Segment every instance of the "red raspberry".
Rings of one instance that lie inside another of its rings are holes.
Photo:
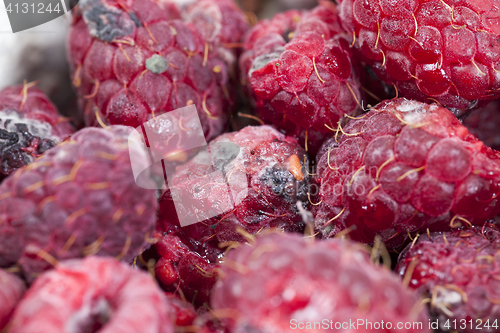
[[[193,24],[179,20],[181,14],[175,4],[169,1],[131,0],[120,2],[113,0],[88,0],[79,2],[80,11],[75,17],[68,41],[69,56],[73,80],[79,96],[80,104],[87,125],[97,125],[100,119],[107,124],[121,124],[136,127],[157,115],[189,105],[196,104],[206,138],[209,140],[222,133],[226,128],[231,107],[231,84],[230,74],[236,61],[233,53],[217,43],[225,39],[216,34],[214,41],[204,40],[203,33]],[[244,15],[239,11],[230,14],[212,6],[220,11],[219,20],[233,20],[243,25]],[[232,28],[233,21],[229,24],[221,24],[224,29]],[[240,39],[241,35],[233,31],[235,40]],[[218,22],[213,22],[214,26],[218,26]]]
[[[268,125],[254,127],[246,127],[238,132],[228,133],[218,137],[209,144],[208,151],[202,151],[189,162],[177,168],[175,175],[168,182],[176,187],[165,193],[161,199],[157,229],[177,237],[193,250],[212,263],[217,263],[222,256],[225,248],[232,242],[244,242],[247,233],[252,235],[269,228],[277,228],[287,231],[303,232],[304,224],[296,206],[297,201],[307,202],[307,188],[309,181],[306,167],[308,162],[304,149],[300,147],[295,139],[287,137]],[[177,211],[188,217],[196,216],[203,222],[181,227]],[[179,205],[174,207],[174,197]]]
[[[409,234],[429,228],[433,230],[445,230],[463,224],[482,224],[500,211],[500,201],[497,197],[500,191],[500,153],[492,150],[469,134],[466,128],[446,109],[435,104],[430,105],[401,98],[381,103],[371,111],[348,124],[343,130],[346,134],[331,139],[325,143],[317,157],[316,181],[320,186],[315,208],[316,226],[325,237],[331,237],[345,229],[349,229],[351,238],[370,244],[378,234],[391,247],[399,247]]]
[[[170,293],[165,293],[169,307],[170,317],[171,321],[178,327],[192,326],[193,322],[197,316],[196,312],[193,306],[185,301],[182,300],[175,295]]]
[[[492,0],[479,1],[473,0],[405,0],[401,1],[381,0],[340,0],[339,13],[343,28],[350,34],[355,47],[364,62],[373,69],[379,78],[390,85],[396,85],[401,96],[426,102],[433,100],[459,113],[476,106],[478,101],[486,101],[499,97],[500,73],[497,68],[500,58],[500,27],[497,23],[498,17],[498,5]]]
[[[145,239],[154,229],[157,201],[154,191],[139,188],[134,182],[127,141],[132,128],[116,125],[107,129],[89,128],[79,131],[69,140],[48,151],[34,163],[22,168],[4,180],[0,187],[0,267],[7,267],[16,263],[21,267],[26,278],[30,281],[39,273],[49,268],[59,260],[75,258],[93,254],[115,256],[124,260],[130,260],[149,245]]]
[[[7,324],[12,314],[19,301],[20,301],[26,288],[23,282],[16,276],[5,271],[0,268],[0,332]]]
[[[301,12],[294,10],[278,14],[272,20],[265,20],[255,26],[246,36],[244,45],[245,51],[240,60],[241,72],[256,105],[257,112],[264,121],[275,125],[289,135],[293,135],[314,155],[329,131],[326,126],[337,129],[337,122],[346,114],[352,114],[357,108],[360,101],[359,84],[350,50],[339,23],[335,6],[331,2],[321,1],[319,6],[310,11]]]
[[[217,279],[217,264],[212,264],[195,252],[194,252],[176,236],[166,235],[161,235],[157,232],[154,237],[158,239],[155,248],[160,257],[155,266],[155,276],[162,284],[165,289],[174,292],[180,289],[186,298],[191,302],[197,305],[202,305],[205,303],[209,303],[211,290]]]
[[[32,162],[40,155],[75,132],[69,122],[58,114],[57,110],[42,91],[30,84],[22,86],[10,87],[0,91],[0,179],[4,178],[17,169]]]
[[[397,277],[386,269],[372,264],[362,246],[353,242],[342,240],[316,241],[295,235],[281,235],[276,233],[261,237],[251,246],[242,246],[229,253],[222,267],[222,280],[215,286],[212,301],[213,311],[227,314],[229,326],[236,332],[319,332],[318,327],[307,326],[306,322],[313,323],[328,319],[329,331],[340,331],[339,327],[335,328],[335,323],[365,322],[356,328],[349,330],[344,327],[343,331],[370,332],[379,330],[366,325],[384,322],[386,326],[381,330],[395,333],[397,323],[419,323],[420,327],[405,330],[405,332],[429,332],[427,316],[416,294],[403,287]]]
[[[478,110],[471,112],[463,122],[464,126],[468,128],[469,132],[490,147],[496,150],[500,150],[500,137],[498,129],[500,126],[500,100],[495,100],[487,105],[487,106]]]
[[[430,299],[429,304],[431,315],[439,320],[440,328],[447,331],[450,327],[454,331],[454,320],[461,332],[497,332],[500,324],[500,266],[496,261],[500,248],[500,233],[493,225],[487,224],[483,227],[474,227],[470,229],[452,231],[443,233],[439,232],[421,235],[417,241],[407,247],[401,255],[396,270],[410,287],[416,289],[425,297]],[[447,322],[449,326],[447,330],[444,326]]]
[[[234,48],[236,43],[240,43],[243,36],[249,28],[246,18],[242,12],[237,6],[233,0],[198,0],[194,1],[188,1],[186,5],[182,8],[183,17],[186,21],[195,25],[202,35],[205,40],[216,43],[228,48]],[[169,0],[174,2],[177,0]]]
[[[59,332],[129,332],[174,333],[173,324],[169,316],[169,308],[166,298],[150,275],[111,258],[88,257],[82,260],[70,260],[57,265],[56,268],[41,275],[29,290],[15,311],[10,326],[9,333],[29,332],[34,333]]]

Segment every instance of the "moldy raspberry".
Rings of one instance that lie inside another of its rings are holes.
[[[232,332],[319,332],[318,327],[305,326],[328,318],[329,331],[356,332],[371,332],[379,331],[366,322],[386,323],[380,331],[388,332],[397,332],[396,326],[398,322],[406,322],[419,323],[420,327],[414,326],[404,332],[429,332],[427,316],[425,308],[416,294],[403,286],[397,276],[385,268],[373,265],[362,245],[346,240],[335,240],[317,241],[297,235],[272,233],[258,238],[253,244],[241,246],[230,252],[221,267],[221,279],[216,285],[213,292],[212,305],[214,312],[227,314],[226,321]],[[335,322],[361,322],[365,322],[353,330],[335,328]]]
[[[437,101],[452,110],[458,115],[485,102],[499,97],[500,77],[500,27],[498,20],[500,14],[497,0],[406,0],[402,1],[380,0],[341,0],[339,6],[339,15],[343,27],[351,36],[352,43],[363,61],[372,68],[379,78],[386,83],[397,87],[400,96],[425,102]]]
[[[59,115],[55,107],[44,94],[31,83],[19,86],[13,86],[0,91],[0,179],[4,178],[17,169],[32,162],[40,155],[71,135],[74,131],[68,121]]]
[[[227,133],[213,140],[206,151],[202,151],[187,163],[177,168],[175,175],[169,183],[174,186],[161,197],[157,230],[177,236],[193,250],[213,263],[217,263],[222,256],[225,248],[232,242],[245,242],[245,234],[255,234],[267,228],[277,228],[287,231],[303,232],[304,224],[296,206],[297,201],[307,202],[307,189],[309,182],[309,176],[306,170],[308,162],[304,149],[300,147],[295,139],[282,134],[270,126],[264,125],[255,127],[246,127],[238,132]],[[184,212],[185,216],[197,216],[202,223],[192,224],[181,228],[176,211]],[[176,208],[173,201],[176,197]]]
[[[28,281],[32,281],[37,275],[63,259],[77,258],[90,255],[111,256],[127,261],[138,255],[140,251],[149,246],[147,240],[154,229],[156,212],[158,205],[154,191],[143,189],[137,186],[134,180],[127,141],[132,128],[116,125],[107,129],[91,128],[83,129],[73,135],[71,139],[51,149],[35,162],[18,170],[5,179],[0,186],[0,267],[19,266]]]
[[[410,287],[419,291],[423,296],[430,300],[428,304],[432,317],[439,319],[440,329],[454,331],[455,326],[461,332],[497,332],[500,325],[500,264],[496,263],[500,247],[500,233],[493,224],[486,224],[482,227],[475,227],[468,229],[455,230],[448,232],[424,233],[401,253],[399,262],[396,270]]]
[[[429,228],[433,230],[445,230],[462,225],[481,224],[493,217],[500,211],[500,154],[486,146],[471,135],[449,110],[434,104],[427,104],[402,98],[383,102],[364,115],[350,122],[334,137],[327,141],[318,155],[315,181],[319,186],[319,192],[313,203],[317,229],[326,237],[332,237],[346,228],[353,239],[371,244],[377,234],[390,247],[399,247],[410,233],[422,232]]]
[[[68,52],[74,84],[78,93],[80,107],[87,125],[110,124],[119,124],[137,127],[154,116],[192,104],[196,105],[206,138],[210,140],[225,131],[233,102],[232,84],[230,75],[236,62],[235,53],[223,46],[224,38],[215,36],[212,40],[205,40],[202,32],[194,24],[180,20],[182,13],[176,4],[170,1],[159,2],[150,0],[129,0],[122,2],[111,0],[86,0],[79,3],[80,11],[76,12],[68,41]],[[225,11],[219,11],[219,20],[229,19]],[[233,14],[231,18],[237,17],[244,21],[244,14]],[[242,36],[235,33],[232,37],[236,40]],[[230,28],[231,24],[222,24],[222,28]],[[212,22],[220,28],[220,21]]]
[[[278,14],[270,20],[264,20],[251,29],[246,36],[244,45],[245,51],[240,60],[240,66],[243,78],[253,99],[258,113],[262,120],[275,125],[286,134],[295,136],[304,147],[312,154],[316,152],[330,130],[326,127],[336,128],[339,119],[356,111],[361,102],[356,68],[357,64],[351,54],[348,43],[339,24],[336,8],[331,2],[320,1],[320,5],[310,11],[302,11],[293,10]]]

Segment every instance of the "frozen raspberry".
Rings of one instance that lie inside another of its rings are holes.
[[[172,322],[175,326],[179,327],[192,326],[194,320],[196,319],[197,315],[195,310],[191,303],[184,301],[175,295],[170,293],[164,293],[167,299],[167,303],[169,306],[170,318]]]
[[[315,207],[316,226],[327,239],[346,229],[354,240],[371,243],[377,234],[391,247],[399,247],[409,234],[427,229],[443,231],[464,224],[481,224],[496,215],[500,210],[500,153],[494,151],[473,137],[463,125],[446,109],[435,104],[430,105],[401,98],[383,102],[366,114],[351,122],[342,130],[346,133],[328,140],[318,155],[315,181],[319,184],[319,193]]]
[[[223,47],[228,48],[234,48],[236,43],[240,43],[243,36],[249,28],[245,15],[237,6],[233,0],[188,0],[181,8],[182,17],[188,22],[194,24],[198,29],[204,39],[210,42],[214,42]],[[168,0],[175,2],[177,0]]]
[[[209,304],[211,290],[217,279],[217,264],[213,264],[193,251],[176,236],[168,235],[160,235],[158,232],[153,236],[159,240],[155,245],[156,250],[160,256],[155,266],[155,276],[161,283],[164,288],[171,292],[176,292],[179,288],[185,297],[194,304],[201,305],[205,303]]]
[[[474,135],[488,146],[496,150],[500,150],[500,134],[498,130],[500,127],[500,100],[495,100],[487,105],[487,106],[478,110],[471,112],[463,122],[464,126],[468,128],[469,132]]]
[[[307,147],[308,151],[314,154],[330,131],[328,127],[337,129],[337,122],[346,114],[351,114],[358,109],[360,101],[359,85],[354,60],[339,23],[336,8],[331,2],[321,1],[320,5],[310,11],[301,12],[294,10],[278,14],[271,20],[265,20],[253,27],[246,37],[244,45],[245,51],[239,61],[243,78],[253,99],[258,113],[264,122],[273,124],[288,134],[296,137],[303,146]]]
[[[77,132],[71,139],[47,151],[40,159],[26,167],[21,168],[4,180],[0,187],[0,267],[7,267],[14,264],[19,265],[28,281],[32,281],[37,274],[49,268],[60,260],[80,257],[94,254],[112,256],[129,261],[148,245],[146,239],[154,229],[157,201],[154,191],[139,188],[134,180],[127,141],[132,128],[116,125],[107,129],[89,128]]]
[[[440,329],[454,331],[453,320],[457,323],[457,328],[461,327],[460,332],[479,332],[478,326],[481,332],[497,332],[500,325],[500,265],[496,263],[500,249],[500,233],[492,224],[487,224],[482,227],[475,227],[468,229],[422,234],[415,243],[408,246],[401,255],[396,270],[410,287],[416,289],[425,297],[430,299],[429,306],[431,315],[439,320]]]
[[[342,25],[349,34],[359,55],[375,72],[380,79],[390,85],[396,85],[400,96],[425,102],[436,101],[453,110],[458,114],[477,105],[478,101],[483,102],[499,97],[500,75],[498,69],[500,57],[500,29],[498,23],[499,11],[498,4],[492,0],[479,1],[473,0],[407,0],[401,1],[379,0],[340,0],[339,14]]]
[[[20,301],[26,288],[23,282],[16,276],[5,271],[0,268],[0,332],[7,324],[12,314],[19,301]]]
[[[217,263],[223,255],[224,249],[232,242],[244,242],[248,233],[252,235],[269,228],[276,228],[291,232],[304,230],[304,224],[296,206],[297,201],[308,203],[307,194],[309,176],[306,170],[308,162],[304,149],[300,147],[295,139],[287,137],[268,125],[254,127],[246,127],[238,132],[228,133],[218,137],[210,143],[207,150],[201,152],[187,163],[177,168],[175,175],[169,182],[172,188],[161,197],[157,230],[176,236],[185,244],[212,263]],[[185,226],[187,220],[198,223]]]
[[[174,327],[169,315],[169,308],[165,296],[152,278],[146,273],[132,268],[111,258],[88,257],[82,260],[70,260],[57,265],[56,268],[41,275],[29,290],[15,311],[9,326],[9,333],[29,332],[33,333],[58,332],[129,332],[174,333]]]
[[[342,331],[334,324],[352,321],[362,323],[351,332],[373,332],[377,331],[396,332],[397,322],[410,322],[419,325],[403,331],[408,332],[428,332],[427,315],[416,294],[405,288],[394,274],[384,268],[373,265],[363,247],[353,242],[342,240],[315,241],[296,235],[281,235],[275,233],[261,237],[251,246],[242,246],[229,253],[222,267],[222,280],[215,285],[212,301],[213,311],[227,314],[229,326],[236,332],[319,332],[318,327],[308,326],[328,318],[328,331]],[[383,320],[385,324],[384,328],[369,327],[376,322],[380,325]],[[350,331],[344,327],[344,332]]]
[[[118,2],[111,0],[87,0],[79,2],[80,11],[75,16],[68,42],[68,51],[74,84],[79,95],[80,107],[87,125],[96,125],[100,122],[107,124],[121,124],[136,127],[155,116],[192,104],[196,105],[207,141],[225,131],[233,102],[233,86],[230,75],[236,64],[235,53],[218,43],[225,40],[222,36],[211,41],[203,39],[206,31],[200,31],[196,25],[179,20],[182,14],[176,4],[171,1],[133,0]],[[211,6],[211,11],[203,18],[208,19],[214,11],[219,20],[233,20],[241,12],[228,14],[221,1],[221,7]],[[241,38],[241,33],[232,32],[235,40]],[[232,24],[221,24],[226,28]],[[214,26],[221,25],[213,21]]]
[[[201,307],[196,311],[192,304],[171,293],[165,293],[170,313],[170,317],[176,328],[175,332],[183,332],[192,331],[198,333],[230,333],[219,319],[212,314],[206,307]]]
[[[40,155],[68,137],[73,133],[73,128],[64,118],[59,115],[55,107],[44,94],[41,90],[37,89],[30,83],[25,85],[10,87],[0,91],[0,179],[4,178],[17,169],[32,162]]]

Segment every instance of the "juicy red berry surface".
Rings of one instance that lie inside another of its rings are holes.
[[[195,310],[191,303],[184,301],[175,295],[170,293],[165,293],[166,298],[169,306],[170,317],[172,322],[175,326],[179,327],[188,326],[192,326],[194,320],[196,319],[197,315]]]
[[[246,36],[244,45],[245,51],[240,60],[240,68],[250,94],[253,98],[259,115],[265,122],[273,124],[288,134],[297,137],[303,146],[307,144],[313,154],[318,149],[329,130],[325,125],[336,129],[338,120],[346,114],[351,114],[357,109],[360,102],[359,84],[354,61],[338,20],[337,11],[332,3],[325,1],[310,11],[302,11],[293,10],[278,14],[270,20],[264,20],[251,29]]]
[[[169,183],[174,186],[161,197],[157,230],[177,236],[192,249],[211,262],[216,263],[230,242],[242,242],[246,240],[241,233],[255,234],[267,228],[277,228],[287,231],[303,231],[304,225],[296,206],[297,201],[307,202],[307,189],[309,177],[306,171],[307,159],[304,149],[300,147],[295,139],[282,134],[269,125],[254,127],[246,127],[238,132],[228,133],[218,137],[210,143],[207,150],[201,152],[187,163],[179,167]],[[182,227],[177,212],[181,212],[188,217],[197,216],[201,222]],[[174,197],[178,202],[178,206],[174,207]]]
[[[426,102],[435,100],[459,113],[476,106],[478,101],[487,101],[499,97],[500,73],[498,69],[500,57],[500,25],[498,25],[498,4],[491,0],[482,1],[468,0],[407,0],[401,1],[379,0],[341,0],[339,7],[339,15],[343,28],[351,35],[351,39],[362,60],[371,67],[380,79],[390,85],[396,85],[401,96]]]
[[[71,260],[63,262],[54,269],[43,274],[38,278],[22,300],[15,311],[9,326],[9,333],[31,332],[35,333],[50,332],[98,332],[106,333],[117,332],[131,332],[174,333],[174,327],[169,315],[170,309],[165,296],[150,275],[110,258],[89,257],[82,260]]]
[[[495,100],[483,108],[474,111],[469,114],[463,123],[468,129],[470,133],[474,135],[488,146],[496,150],[500,150],[500,134],[498,130],[500,126],[500,100]]]
[[[10,87],[0,91],[0,178],[4,178],[17,169],[34,161],[37,157],[64,140],[74,132],[69,122],[59,115],[57,110],[42,91],[29,85]]]
[[[58,260],[74,258],[95,254],[112,256],[129,261],[149,244],[144,240],[154,230],[157,201],[154,191],[139,188],[134,180],[127,141],[132,128],[116,125],[107,129],[89,128],[79,131],[62,144],[51,149],[35,162],[28,166],[20,169],[4,180],[0,187],[0,263],[0,268],[18,264],[30,282],[41,272],[56,264]]]
[[[233,89],[230,74],[236,62],[235,53],[223,43],[239,41],[246,26],[243,13],[233,4],[226,1],[203,1],[189,6],[185,14],[173,1],[158,2],[150,0],[134,0],[123,2],[111,0],[90,0],[80,4],[80,11],[75,15],[68,41],[68,55],[71,67],[73,82],[79,96],[79,105],[87,125],[99,125],[98,115],[105,124],[120,124],[136,127],[155,116],[192,104],[196,105],[205,135],[209,140],[224,132],[228,123],[228,115],[234,102]],[[192,23],[181,20],[181,13],[185,15]],[[204,40],[204,34],[210,34],[210,40]],[[231,39],[226,35],[228,30],[232,31]]]
[[[331,237],[346,228],[353,239],[369,243],[378,235],[391,246],[400,246],[408,234],[429,228],[433,230],[445,230],[464,224],[480,224],[496,215],[500,209],[500,203],[497,197],[500,191],[500,155],[472,136],[450,111],[434,104],[430,105],[401,98],[384,102],[356,120],[352,120],[343,130],[346,134],[331,138],[325,144],[317,157],[317,167],[315,180],[319,186],[319,192],[314,207],[317,227],[325,237]]]
[[[428,332],[426,313],[417,305],[420,301],[416,294],[403,287],[395,275],[384,268],[373,265],[363,247],[350,241],[339,240],[316,241],[296,235],[281,235],[276,233],[257,238],[253,246],[243,245],[229,253],[222,267],[222,280],[218,282],[214,290],[212,305],[216,312],[232,314],[226,321],[235,332],[315,332],[320,330],[305,327],[304,322],[320,321],[325,317],[334,322],[346,322],[359,320],[391,323],[395,327],[397,322],[422,322],[421,328],[405,330],[405,332]],[[373,328],[361,325],[352,331],[373,332]],[[394,328],[386,332],[397,332]],[[294,330],[294,319],[297,325]],[[304,326],[299,327],[300,321]]]
[[[444,325],[447,320],[456,321],[461,332],[498,332],[498,328],[494,327],[500,320],[500,266],[497,262],[500,245],[500,233],[493,225],[487,224],[483,227],[478,227],[441,233],[422,234],[414,244],[407,247],[401,255],[396,271],[408,282],[410,287],[416,289],[425,297],[432,299],[429,304],[431,315],[439,320],[442,330],[447,329]]]
[[[8,322],[14,310],[18,303],[21,299],[26,288],[23,281],[20,278],[1,269],[0,270],[0,330],[2,330]]]
[[[211,291],[217,279],[217,271],[218,265],[214,263],[210,263],[206,258],[202,258],[199,254],[193,251],[176,236],[166,234],[162,235],[155,233],[154,237],[158,239],[155,248],[160,257],[155,265],[155,276],[161,283],[163,288],[171,292],[182,290],[184,297],[194,304],[198,305],[209,304]]]

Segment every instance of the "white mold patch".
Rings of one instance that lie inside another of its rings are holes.
[[[274,52],[262,55],[254,59],[252,66],[249,72],[248,77],[252,77],[251,76],[253,72],[262,68],[268,64],[272,61],[278,60],[281,56],[281,54],[286,50],[282,47],[280,47],[276,49],[275,48]]]

